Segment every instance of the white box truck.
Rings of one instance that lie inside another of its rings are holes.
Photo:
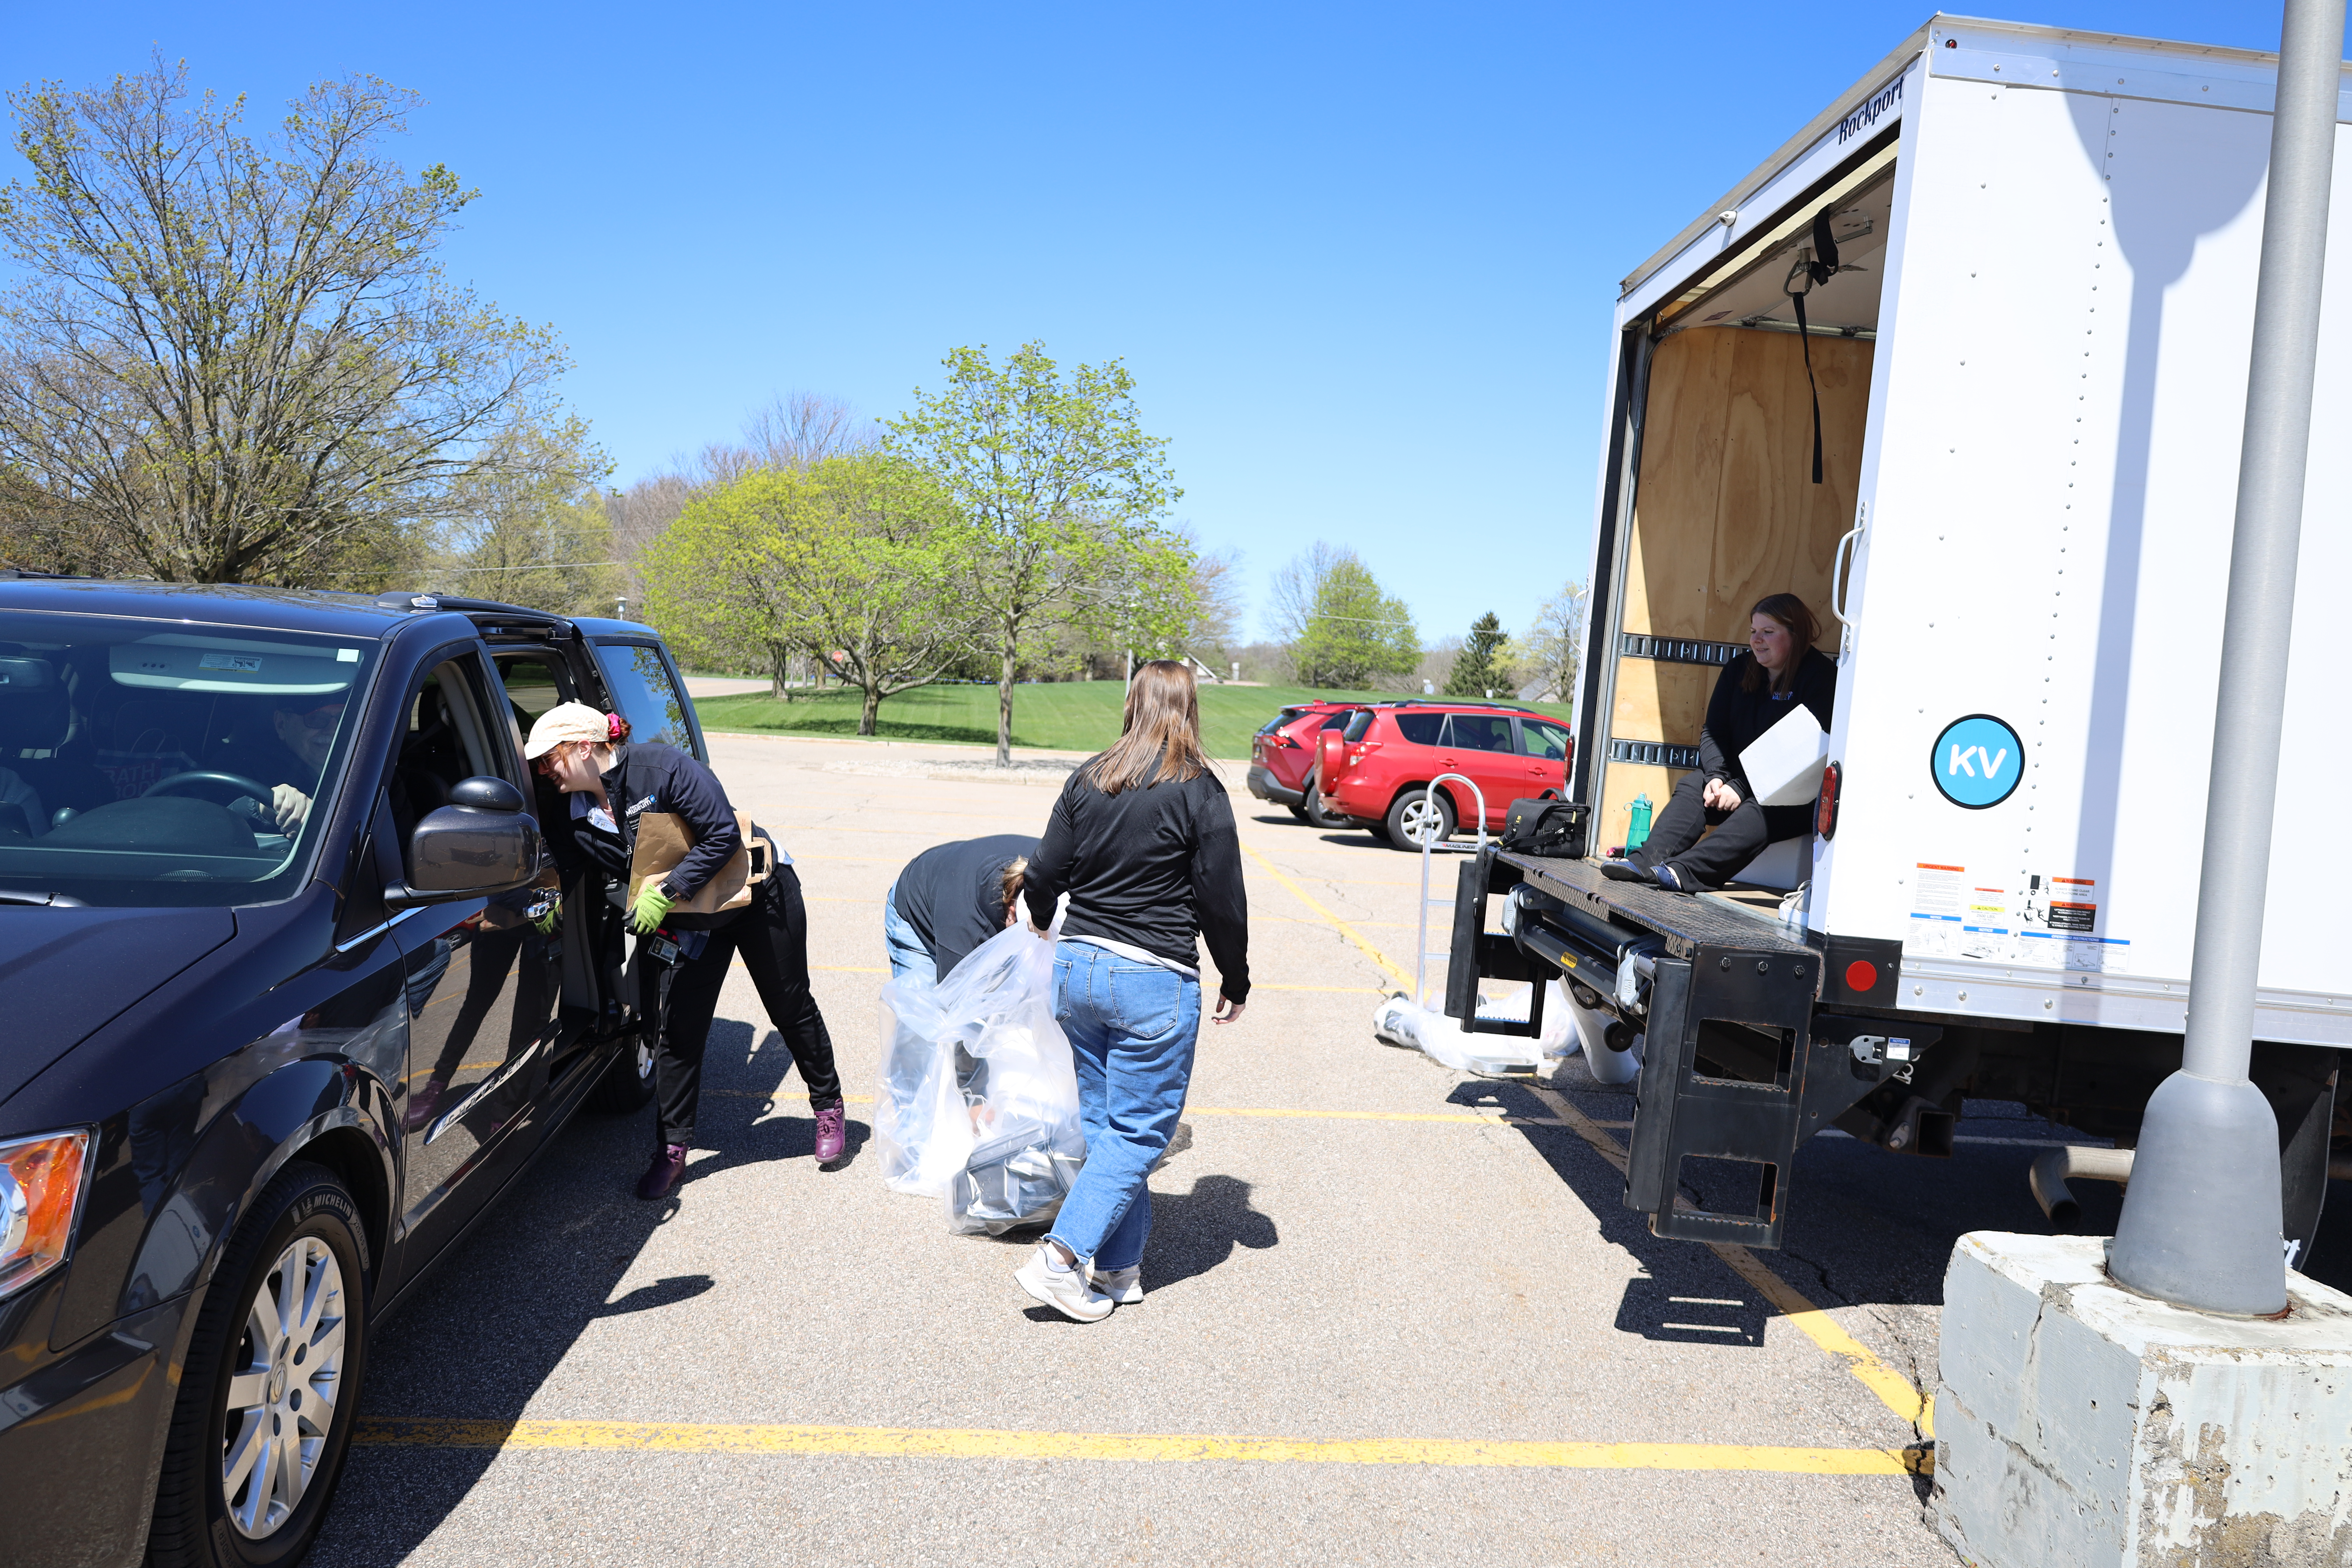
[[[2148,1093],[2180,1060],[2263,203],[2275,56],[1938,16],[1625,279],[1616,306],[1573,795],[1593,807],[1591,860],[1487,854],[1463,866],[1447,1010],[1467,1018],[1479,978],[1568,977],[1579,1005],[1643,1047],[1626,1198],[1662,1235],[1778,1245],[1795,1147],[1831,1123],[1902,1152],[1946,1154],[1962,1095],[2011,1099],[2128,1146]],[[2338,1049],[2352,1044],[2352,956],[2325,848],[2352,802],[2352,733],[2339,597],[2352,572],[2352,250],[2334,248],[2322,341],[2279,798],[2210,805],[2277,814],[2253,1072],[2280,1117],[2288,1238],[2307,1245],[2326,1186]],[[1745,645],[1751,605],[1788,590],[1820,615],[1839,675],[1813,837],[1768,851],[1746,886],[1695,898],[1601,878],[1597,862],[1692,766],[1712,684]],[[1740,1160],[1758,1166],[1754,1208],[1696,1212],[1674,1202],[1687,1160]],[[2338,153],[2335,228],[2352,236],[2352,149]]]

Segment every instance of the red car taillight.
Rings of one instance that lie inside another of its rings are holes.
[[[1818,837],[1824,841],[1832,839],[1837,826],[1842,771],[1839,763],[1832,762],[1824,768],[1816,807],[1815,827]]]

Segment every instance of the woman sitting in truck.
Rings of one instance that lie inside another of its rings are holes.
[[[1622,860],[1604,864],[1603,874],[1618,880],[1646,881],[1671,891],[1690,893],[1723,884],[1772,842],[1806,836],[1812,830],[1811,805],[1761,806],[1741,769],[1740,753],[1802,702],[1826,732],[1831,728],[1836,673],[1835,662],[1813,647],[1819,626],[1804,603],[1793,594],[1780,593],[1760,599],[1751,610],[1749,650],[1723,668],[1709,702],[1700,741],[1700,767],[1681,778],[1644,843]]]

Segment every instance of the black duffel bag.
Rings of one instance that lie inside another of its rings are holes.
[[[1505,851],[1550,858],[1581,858],[1587,854],[1591,809],[1586,804],[1545,797],[1528,797],[1511,802],[1499,844]]]

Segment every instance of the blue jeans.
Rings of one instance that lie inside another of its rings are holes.
[[[886,952],[894,980],[905,978],[911,973],[929,983],[936,980],[935,959],[914,928],[898,912],[895,904],[896,880],[886,893],[883,921]]]
[[[1200,983],[1161,966],[1131,960],[1089,943],[1061,942],[1055,952],[1055,1013],[1072,1047],[1088,1157],[1062,1206],[1049,1237],[1101,1271],[1126,1269],[1140,1263],[1150,1226],[1149,1173],[1171,1141],[1186,1099],[1201,1016]]]

